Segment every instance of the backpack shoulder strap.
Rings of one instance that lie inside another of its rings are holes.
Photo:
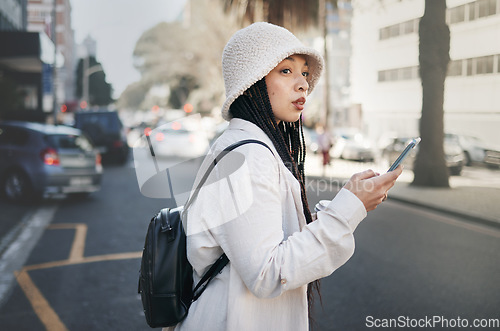
[[[241,146],[246,144],[253,143],[259,144],[266,147],[270,152],[274,154],[270,147],[262,141],[254,139],[246,139],[232,144],[224,149],[214,160],[209,166],[207,170],[202,178],[191,196],[187,202],[184,207],[184,211],[187,210],[188,206],[194,201],[202,187],[204,185],[210,174],[220,160],[225,156],[231,151]]]
[[[184,212],[190,204],[197,196],[199,191],[203,185],[206,181],[208,177],[211,172],[215,167],[220,160],[231,151],[245,144],[254,143],[262,145],[267,148],[274,154],[269,146],[263,142],[258,140],[252,139],[247,139],[235,143],[225,148],[214,160],[210,165],[203,177],[190,198],[184,208]],[[220,256],[203,276],[195,287],[193,291],[193,296],[191,302],[195,302],[204,291],[212,279],[228,264],[229,260],[225,253]]]

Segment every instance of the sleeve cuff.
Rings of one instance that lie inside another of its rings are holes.
[[[342,188],[335,197],[326,207],[325,211],[328,212],[328,210],[335,211],[346,219],[350,227],[353,232],[361,221],[367,216],[367,212],[363,204],[359,198],[347,189]]]

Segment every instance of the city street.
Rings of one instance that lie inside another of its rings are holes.
[[[35,206],[13,206],[1,201],[1,239],[7,234],[20,238],[10,242],[10,247],[1,247],[0,253],[11,256],[12,261],[0,260],[0,294],[0,324],[2,330],[150,330],[145,321],[137,289],[140,256],[149,219],[161,208],[170,204],[170,200],[146,198],[139,192],[133,161],[124,166],[105,166],[102,190],[84,200],[57,198],[44,200]],[[437,316],[450,322],[469,322],[469,329],[475,319],[500,319],[500,287],[498,253],[500,249],[500,230],[428,210],[389,200],[368,215],[356,231],[356,251],[350,261],[321,283],[322,305],[316,300],[314,318],[317,326],[312,330],[362,330],[370,326],[382,325],[385,320],[395,319],[411,323]],[[320,186],[310,182],[309,201],[312,206],[319,200],[333,197],[338,188]],[[45,222],[37,240],[25,238],[23,229]],[[16,261],[23,263],[15,269],[16,278],[6,290],[7,280],[13,275],[4,272]],[[22,262],[24,245],[18,242],[22,239],[33,246]],[[16,219],[24,225],[18,227]]]

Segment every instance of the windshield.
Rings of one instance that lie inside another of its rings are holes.
[[[76,119],[76,125],[79,129],[90,126],[96,126],[105,129],[109,130],[116,131],[120,130],[120,123],[115,113],[87,113],[83,114],[77,114]]]
[[[84,151],[91,151],[93,147],[89,140],[85,136],[71,135],[49,135],[45,137],[47,141],[50,146],[57,149],[78,149]]]

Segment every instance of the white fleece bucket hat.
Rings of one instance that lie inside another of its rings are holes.
[[[283,60],[291,55],[298,54],[307,56],[309,71],[308,82],[309,86],[308,93],[312,91],[320,76],[324,65],[324,60],[318,51],[302,44],[293,34],[283,27],[264,22],[258,22],[236,32],[225,46],[222,57],[222,68],[226,94],[226,99],[222,108],[222,117],[226,120],[231,120],[229,109],[234,100],[255,83],[264,77]]]

